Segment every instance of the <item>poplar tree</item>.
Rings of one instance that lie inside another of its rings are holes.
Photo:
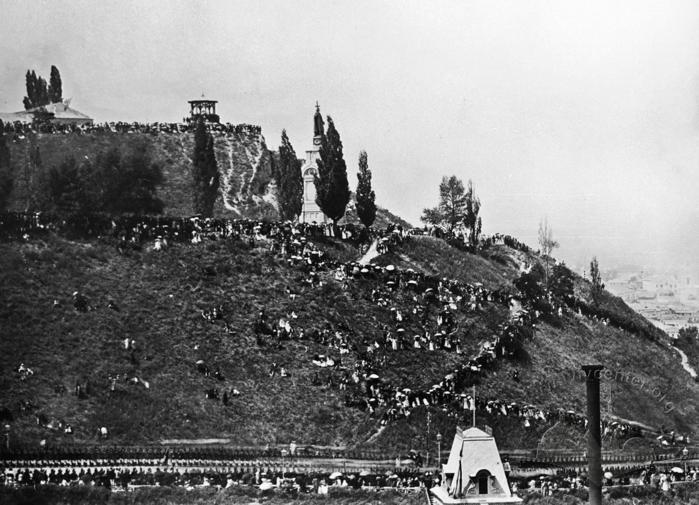
[[[359,172],[357,173],[358,183],[356,193],[356,205],[357,215],[366,228],[369,228],[374,222],[376,215],[375,193],[372,188],[371,182],[372,178],[372,174],[368,167],[367,152],[362,150],[359,155]]]
[[[465,209],[464,224],[469,231],[469,244],[473,249],[477,248],[479,236],[481,232],[482,224],[481,218],[479,217],[480,205],[481,207],[480,200],[476,197],[471,179],[468,182],[468,188],[465,195]]]
[[[6,210],[8,202],[13,186],[13,180],[11,168],[11,157],[9,149],[6,142],[6,136],[4,132],[4,124],[0,119],[0,211]]]
[[[36,94],[35,90],[36,86],[36,75],[34,71],[27,70],[25,77],[25,84],[27,95],[24,97],[23,102],[26,111],[34,107],[34,99]]]
[[[550,267],[551,255],[554,249],[559,247],[559,243],[554,239],[552,229],[548,224],[546,217],[539,224],[538,237],[541,253],[544,259],[545,265],[545,285],[548,290],[549,284]]]
[[[332,119],[329,115],[327,119],[328,123],[327,132],[321,137],[320,158],[317,162],[319,174],[315,176],[316,196],[316,202],[325,215],[329,217],[335,225],[344,215],[350,196],[349,186],[347,177],[346,164],[343,157],[343,150],[340,136],[335,127]]]
[[[592,299],[594,304],[598,305],[601,300],[601,297],[604,289],[604,285],[602,281],[601,275],[597,258],[594,256],[590,264],[591,292]]]
[[[302,211],[303,187],[303,178],[301,172],[301,164],[289,139],[286,130],[282,130],[281,143],[279,150],[280,167],[276,174],[278,191],[278,198],[280,215],[283,220],[296,220]]]
[[[49,99],[49,103],[54,103],[62,101],[62,83],[60,73],[57,67],[52,65],[51,70],[48,91]]]
[[[206,127],[203,121],[199,121],[196,126],[194,137],[194,143],[192,171],[193,195],[193,202],[194,212],[205,217],[209,217],[213,216],[213,210],[220,183],[218,169],[214,151],[214,143],[212,135],[206,131]]]
[[[43,77],[38,77],[35,92],[35,98],[34,100],[35,106],[43,106],[49,104],[49,98],[48,85],[46,81]]]

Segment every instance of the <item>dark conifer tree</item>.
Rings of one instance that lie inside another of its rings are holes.
[[[4,133],[4,124],[0,120],[0,211],[6,210],[10,194],[11,194],[13,186],[13,177],[11,167],[11,157],[9,149],[6,142],[6,137]]]
[[[33,108],[33,103],[35,84],[36,77],[33,71],[27,70],[25,78],[25,82],[27,95],[24,97],[23,102],[26,111]]]
[[[346,165],[343,156],[342,144],[340,136],[335,127],[332,118],[327,116],[328,126],[326,134],[321,138],[320,158],[317,162],[318,166],[318,174],[315,178],[316,194],[316,202],[325,215],[329,217],[335,225],[344,215],[347,203],[349,202],[350,194],[347,176]]]
[[[303,186],[303,178],[301,172],[301,164],[297,157],[294,149],[284,129],[281,136],[281,144],[279,148],[280,167],[276,174],[278,191],[278,196],[280,216],[284,220],[296,220],[302,210]]]
[[[206,127],[203,121],[198,121],[195,131],[192,172],[193,190],[193,202],[194,212],[205,217],[211,217],[213,214],[214,203],[218,194],[219,184],[219,176],[217,164],[214,151],[214,144],[213,137],[206,131]]]
[[[49,98],[48,85],[46,81],[43,77],[39,77],[37,81],[36,88],[36,96],[34,102],[35,106],[43,106],[49,104]]]
[[[601,303],[604,290],[604,285],[599,267],[598,260],[594,256],[590,264],[591,295],[593,303],[598,306]]]
[[[478,242],[482,227],[482,222],[479,213],[481,204],[474,191],[472,181],[468,180],[468,188],[466,192],[466,211],[464,219],[464,224],[469,231],[469,245],[474,248],[478,248]]]
[[[357,215],[366,228],[369,228],[374,222],[376,215],[375,192],[373,191],[371,183],[372,179],[372,174],[368,167],[367,151],[361,150],[359,157],[359,171],[357,175],[358,183],[356,193],[356,203]]]
[[[60,73],[56,66],[52,65],[51,69],[49,85],[48,91],[49,97],[49,103],[54,103],[62,101],[62,83]]]
[[[52,66],[50,79],[51,85],[42,77],[38,76],[34,70],[27,70],[25,77],[27,94],[23,100],[23,104],[26,110],[47,105],[53,102],[62,100],[62,85],[60,75],[56,67]]]

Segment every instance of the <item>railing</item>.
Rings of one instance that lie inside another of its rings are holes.
[[[209,460],[252,462],[266,461],[289,464],[303,460],[323,459],[373,462],[385,467],[393,465],[396,458],[405,459],[405,455],[395,452],[316,446],[302,446],[296,447],[292,456],[288,446],[263,447],[203,446],[162,445],[134,446],[107,445],[103,446],[79,445],[67,445],[63,446],[40,448],[25,446],[14,446],[10,452],[4,448],[0,449],[0,461],[15,460],[72,460],[121,459],[144,460],[150,459]],[[519,451],[502,451],[501,456],[520,466],[544,465],[551,466],[582,465],[587,463],[587,458],[584,452],[546,450],[544,451],[523,450]],[[685,456],[679,447],[653,451],[620,452],[604,451],[602,455],[603,463],[666,461],[686,459],[691,460],[699,458],[699,449],[691,447]]]

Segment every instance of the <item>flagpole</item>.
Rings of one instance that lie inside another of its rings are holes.
[[[474,408],[472,412],[472,427],[474,427],[475,429],[476,423],[476,396],[476,388],[474,383],[473,387],[473,391],[472,396],[473,396]]]

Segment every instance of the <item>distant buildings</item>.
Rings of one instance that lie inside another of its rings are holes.
[[[613,294],[620,297],[650,321],[669,335],[674,337],[680,329],[689,325],[693,325],[699,322],[699,277],[693,268],[685,267],[679,267],[663,272],[645,272],[640,267],[635,269],[617,273],[610,279],[605,282],[606,288]]]

